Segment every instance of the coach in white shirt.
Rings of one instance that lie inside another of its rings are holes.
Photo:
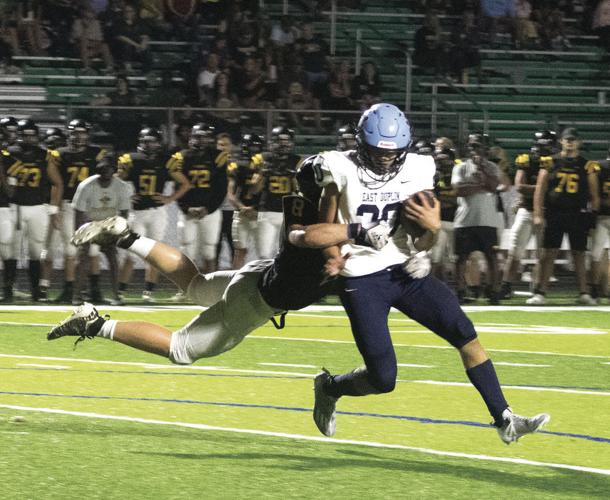
[[[114,176],[117,168],[116,159],[111,155],[107,155],[98,162],[96,166],[97,173],[79,184],[73,199],[73,206],[75,213],[75,227],[78,228],[86,222],[94,220],[100,220],[117,215],[127,218],[131,207],[130,190],[127,183]],[[100,251],[106,255],[110,269],[113,292],[112,305],[121,305],[122,301],[119,295],[118,286],[118,271],[116,246],[112,245],[99,247],[93,245],[90,252],[88,248],[81,249],[79,256],[79,268],[86,260],[85,255],[98,256]],[[99,264],[93,264],[89,270],[91,291],[90,300],[94,302],[104,302],[99,289]],[[81,303],[80,292],[83,272],[77,272],[77,285],[74,290],[75,295],[73,299],[73,303]]]

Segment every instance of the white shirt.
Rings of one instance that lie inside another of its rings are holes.
[[[435,170],[435,165],[431,156],[408,154],[397,176],[377,189],[368,188],[360,182],[357,165],[348,157],[348,152],[331,151],[320,154],[323,160],[321,167],[321,179],[319,183],[322,187],[332,183],[337,185],[339,193],[338,206],[338,223],[360,223],[366,228],[385,220],[391,227],[395,222],[401,207],[401,202],[416,192],[426,189],[432,189]],[[341,274],[345,276],[364,276],[381,270],[391,265],[405,263],[411,251],[406,233],[401,225],[383,249],[377,251],[371,247],[347,243],[341,246],[341,254],[351,253]]]
[[[102,220],[106,218],[118,215],[120,211],[131,209],[131,201],[129,193],[129,185],[116,177],[113,177],[108,187],[102,187],[98,180],[100,175],[94,175],[81,182],[78,186],[73,199],[73,206],[75,209],[86,213],[91,220]]]

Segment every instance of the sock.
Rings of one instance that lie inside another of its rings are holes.
[[[99,279],[100,275],[96,274],[91,274],[89,277],[90,284],[91,290],[95,290],[99,289]]]
[[[100,318],[103,322],[100,326],[96,336],[106,338],[113,341],[114,332],[117,324],[117,320],[107,320]]]
[[[146,281],[145,284],[145,290],[150,292],[154,291],[156,285],[157,284],[152,282]]]
[[[120,292],[124,292],[127,291],[128,287],[128,284],[126,283],[120,282],[119,285],[119,290]]]
[[[143,236],[136,239],[128,248],[130,252],[144,259],[147,257],[156,243],[156,241]]]
[[[50,286],[50,280],[46,279],[40,279],[39,284],[40,288],[43,289],[48,289]]]
[[[503,281],[501,285],[501,290],[510,292],[512,289],[512,284],[511,282]]]
[[[353,396],[362,396],[380,393],[368,381],[368,373],[365,367],[360,367],[346,374],[332,376],[329,382],[324,387],[324,391],[330,396],[338,398],[344,395]]]
[[[65,281],[64,286],[64,290],[68,293],[72,293],[73,289],[73,286],[74,282],[72,281]]]
[[[41,264],[39,260],[30,260],[29,263],[28,271],[30,282],[32,292],[37,292],[39,284],[41,271]]]
[[[591,296],[596,299],[600,297],[600,285],[595,284],[591,284],[590,286],[591,292]]]
[[[466,370],[468,378],[481,395],[488,409],[494,420],[496,426],[501,426],[503,422],[502,412],[509,406],[505,399],[500,386],[492,361],[489,359],[484,362],[472,368]]]
[[[547,294],[545,292],[538,288],[535,288],[534,290],[534,294],[536,294],[544,296]]]
[[[4,282],[5,288],[9,288],[12,290],[16,278],[17,268],[17,259],[8,259],[4,261]]]

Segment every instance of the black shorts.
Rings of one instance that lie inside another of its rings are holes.
[[[543,239],[543,248],[554,249],[560,249],[564,234],[568,234],[571,251],[585,251],[587,246],[587,240],[589,229],[589,223],[588,214],[581,212],[551,212],[547,211],[545,215],[545,223]]]
[[[496,227],[484,226],[474,226],[472,227],[462,227],[454,229],[455,247],[455,253],[459,256],[466,256],[475,251],[480,251],[485,254],[489,254],[493,252],[494,248],[498,243]]]

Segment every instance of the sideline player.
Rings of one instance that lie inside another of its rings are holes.
[[[396,385],[397,363],[387,322],[390,308],[394,307],[444,339],[458,350],[470,381],[479,392],[489,411],[502,441],[508,443],[537,430],[550,419],[545,413],[528,419],[514,414],[505,399],[493,365],[479,341],[473,325],[459,306],[457,298],[445,284],[428,274],[421,278],[414,278],[408,271],[410,249],[425,250],[430,248],[440,227],[440,204],[436,201],[431,205],[425,200],[420,206],[410,200],[405,211],[427,231],[412,241],[402,224],[381,250],[349,243],[326,250],[329,260],[328,273],[340,276],[340,298],[349,317],[353,334],[366,366],[348,373],[332,376],[326,369],[316,376],[314,384],[315,395],[314,420],[323,435],[334,436],[336,426],[335,409],[337,400],[343,396],[361,396],[391,392]],[[407,153],[411,140],[410,124],[403,113],[394,105],[379,103],[365,111],[358,122],[357,151],[322,153],[317,176],[324,190],[320,201],[321,222],[360,223],[365,227],[384,221],[392,226],[402,206],[401,201],[424,189],[432,190],[435,167],[432,157]]]

